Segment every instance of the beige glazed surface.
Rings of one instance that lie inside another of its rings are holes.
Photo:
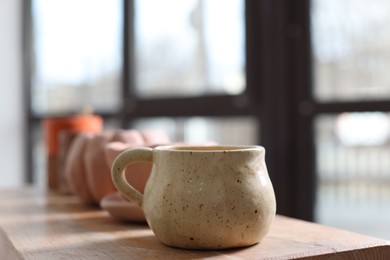
[[[158,147],[154,149],[142,148],[126,150],[117,157],[112,166],[113,181],[120,192],[143,208],[148,224],[155,234],[164,244],[175,247],[199,249],[217,249],[248,246],[259,242],[266,235],[275,215],[276,205],[273,188],[268,175],[264,159],[264,148],[259,146],[247,146],[227,147],[216,146],[212,147]],[[137,161],[153,161],[153,167],[143,195],[128,184],[123,173],[126,166]]]

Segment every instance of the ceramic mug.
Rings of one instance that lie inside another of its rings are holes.
[[[117,157],[112,166],[112,176],[114,184],[123,195],[134,202],[143,209],[149,226],[162,243],[173,247],[197,249],[218,249],[248,246],[259,242],[266,235],[275,216],[276,206],[274,191],[267,170],[264,158],[265,154],[264,148],[259,146],[214,146],[210,147],[198,146],[191,147],[183,146],[161,146],[154,148],[137,148],[126,150]],[[152,171],[145,188],[143,195],[128,183],[125,177],[125,170],[128,165],[143,161],[148,161],[153,163]]]

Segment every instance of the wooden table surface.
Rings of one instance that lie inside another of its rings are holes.
[[[267,237],[259,244],[245,248],[217,251],[184,250],[167,247],[159,242],[147,225],[124,223],[110,217],[108,213],[102,210],[83,206],[76,197],[51,193],[47,193],[36,188],[0,189],[0,259],[201,259],[205,258],[238,259],[295,259],[308,257],[322,259],[390,259],[390,242],[353,233],[281,216],[277,216]]]

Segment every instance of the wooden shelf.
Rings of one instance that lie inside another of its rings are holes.
[[[305,257],[311,257],[321,259],[332,259],[336,258],[351,259],[390,259],[390,242],[375,238],[281,216],[277,216],[267,237],[259,244],[245,248],[217,251],[209,251],[187,250],[171,248],[161,244],[147,225],[124,223],[110,217],[108,213],[97,208],[89,208],[82,205],[77,197],[45,192],[36,188],[27,188],[0,190],[0,254],[3,259],[132,259],[181,259],[217,257],[223,259],[297,259]]]

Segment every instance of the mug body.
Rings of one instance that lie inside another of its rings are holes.
[[[143,207],[149,225],[156,235],[164,244],[175,247],[198,249],[217,249],[248,246],[259,242],[267,233],[275,215],[276,205],[274,193],[264,160],[264,148],[259,146],[178,147],[171,146],[169,147],[156,147],[153,152],[153,166],[151,175],[145,187]]]

